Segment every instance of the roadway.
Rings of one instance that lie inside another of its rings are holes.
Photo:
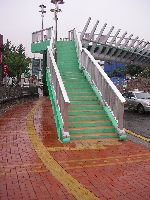
[[[135,111],[133,111],[125,110],[124,117],[124,127],[128,130],[130,130],[131,134],[128,134],[128,139],[131,140],[136,143],[139,143],[148,147],[150,147],[150,113],[146,113],[141,115],[142,114],[139,114]],[[132,134],[133,132],[133,136]]]

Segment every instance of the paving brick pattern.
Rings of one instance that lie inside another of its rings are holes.
[[[30,101],[23,104],[15,106],[15,107],[1,116],[0,117],[0,161],[0,199],[3,200],[39,200],[60,199],[64,199],[71,200],[75,198],[70,194],[64,188],[51,174],[45,167],[38,157],[32,146],[28,136],[26,124],[26,118],[28,113],[36,103]]]
[[[34,124],[37,134],[49,152],[49,153],[67,172],[96,196],[100,199],[105,200],[109,199],[116,200],[150,200],[150,149],[144,147],[133,143],[129,141],[124,142],[120,142],[116,139],[80,141],[75,141],[71,143],[63,145],[57,139],[55,125],[52,113],[50,102],[45,98],[42,104],[37,111],[34,117]],[[63,185],[48,171],[37,155],[31,144],[28,134],[26,122],[27,118],[27,115],[35,105],[36,101],[30,101],[16,106],[9,111],[0,116],[0,167],[0,200],[15,200],[19,199],[32,200],[46,200],[50,199],[59,200],[64,199],[68,200],[75,199],[71,193],[67,191]]]

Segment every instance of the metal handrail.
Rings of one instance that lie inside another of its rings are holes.
[[[120,92],[113,83],[104,71],[99,65],[97,62],[88,50],[84,48],[82,48],[81,42],[79,37],[75,30],[74,29],[74,33],[73,38],[75,38],[77,48],[79,53],[78,53],[81,65],[88,73],[92,82],[93,82],[101,94],[103,98],[104,103],[108,106],[111,111],[113,115],[116,119],[118,123],[118,130],[122,131],[124,127],[123,126],[124,105],[125,101],[124,97],[122,96]]]
[[[52,33],[51,41],[50,43],[50,47],[48,48],[47,55],[47,70],[49,74],[50,72],[51,78],[51,84],[53,85],[55,92],[56,96],[56,100],[55,105],[58,106],[59,109],[62,117],[63,123],[63,131],[62,136],[65,137],[69,137],[68,122],[68,110],[70,103],[67,93],[62,80],[60,73],[55,60],[54,55],[54,47],[55,43],[54,34]]]
[[[107,75],[92,56],[87,49],[83,49],[82,54],[81,64],[86,70],[89,74],[92,80],[98,89],[101,93],[104,101],[108,107],[109,107],[117,121],[118,121],[118,126],[121,131],[123,128],[123,122],[124,106],[125,100],[124,98],[116,87]]]
[[[79,62],[80,69],[81,69],[81,65],[82,51],[82,43],[81,42],[79,33],[76,33],[78,32],[74,29],[73,31],[72,29],[73,33],[72,33],[74,40],[75,38],[76,44],[76,49]]]
[[[53,27],[49,27],[51,28],[48,28],[34,32],[32,34],[32,43],[35,43],[43,41],[50,39],[51,39],[51,35],[52,33]]]

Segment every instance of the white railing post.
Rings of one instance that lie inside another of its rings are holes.
[[[68,124],[68,110],[69,104],[70,103],[66,102],[65,101],[63,114],[64,120],[64,129],[65,133],[69,133]]]

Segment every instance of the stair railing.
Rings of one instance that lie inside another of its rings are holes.
[[[87,49],[83,48],[82,47],[82,46],[79,35],[74,28],[74,31],[73,38],[75,38],[78,56],[79,58],[79,63],[80,61],[82,67],[88,74],[92,83],[96,86],[99,92],[102,96],[104,103],[109,109],[116,120],[118,124],[118,127],[116,127],[119,133],[120,134],[124,134],[123,120],[124,110],[124,106],[125,100],[121,93],[120,92],[110,79],[91,54]]]
[[[50,45],[47,52],[47,72],[50,78],[50,83],[53,88],[54,88],[55,98],[55,108],[56,106],[59,110],[62,120],[63,125],[61,134],[60,138],[64,139],[62,138],[71,137],[69,136],[68,123],[68,108],[70,104],[70,102],[66,91],[64,85],[58,68],[54,57],[55,52],[54,51],[55,43],[54,34],[52,34]],[[57,123],[56,124],[57,126]]]
[[[77,33],[75,29],[68,31],[68,38],[70,41],[75,40],[76,41],[75,46],[76,44],[76,50],[78,58],[79,63],[79,67],[81,70],[81,59],[82,55],[81,57],[82,53],[82,44],[80,39],[80,35]]]
[[[38,31],[32,33],[32,43],[35,43],[47,40],[50,40],[51,38],[52,31],[53,27],[49,27],[51,28],[48,28]]]

